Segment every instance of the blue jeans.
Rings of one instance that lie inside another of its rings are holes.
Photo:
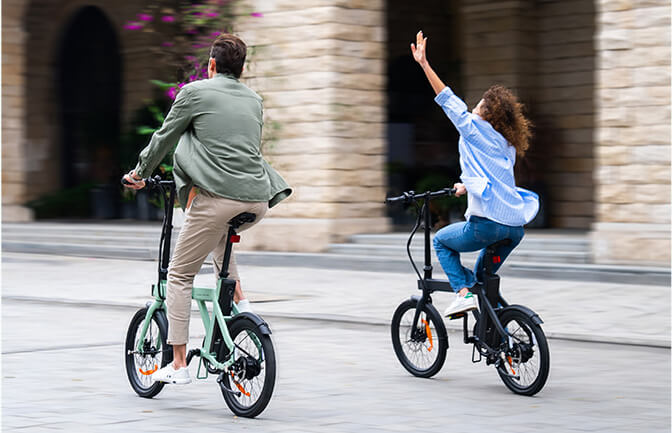
[[[500,246],[495,253],[501,257],[501,262],[493,264],[493,272],[497,271],[511,252],[522,240],[524,233],[523,227],[516,227],[504,225],[482,217],[471,216],[468,221],[455,223],[443,228],[436,233],[433,241],[434,247],[440,263],[448,278],[453,289],[457,292],[463,288],[472,288],[478,281],[482,281],[482,263],[485,253],[485,247],[491,244],[504,239],[511,239],[512,243],[507,246]],[[474,271],[468,269],[462,266],[459,253],[464,252],[476,251],[482,250],[476,263]]]

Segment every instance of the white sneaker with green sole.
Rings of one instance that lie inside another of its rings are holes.
[[[456,314],[465,312],[473,310],[478,308],[478,303],[476,297],[472,292],[468,292],[464,297],[457,295],[452,303],[444,312],[444,316],[448,317]]]

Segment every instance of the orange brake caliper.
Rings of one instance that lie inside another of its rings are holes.
[[[245,394],[244,395],[249,397],[250,395],[250,393],[246,391],[245,390],[242,386],[242,385],[235,381],[235,377],[233,372],[230,372],[232,379],[235,384],[241,393]]]
[[[421,319],[421,320],[425,326],[425,329],[429,340],[430,346],[428,347],[428,351],[431,351],[433,348],[433,339],[431,330],[429,326],[428,321]]]

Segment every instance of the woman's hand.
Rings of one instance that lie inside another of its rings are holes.
[[[419,31],[416,36],[416,44],[411,43],[411,50],[415,61],[419,63],[422,68],[428,65],[426,54],[427,38],[423,36],[423,32]]]
[[[466,187],[461,183],[455,183],[453,187],[455,190],[456,188],[455,196],[459,197],[467,193]]]

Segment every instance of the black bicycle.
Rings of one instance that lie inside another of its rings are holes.
[[[541,326],[543,322],[538,314],[523,305],[509,305],[502,297],[499,290],[500,277],[493,272],[493,264],[501,262],[501,258],[495,254],[499,246],[510,244],[510,238],[488,245],[483,262],[482,278],[472,290],[477,296],[479,309],[471,311],[476,322],[469,336],[468,313],[460,313],[450,316],[450,320],[463,319],[464,344],[473,344],[472,362],[479,362],[484,358],[487,365],[493,365],[505,385],[516,394],[531,396],[539,392],[546,383],[550,367],[550,357],[548,343]],[[445,361],[449,345],[447,332],[443,319],[432,303],[432,292],[455,292],[448,281],[432,278],[429,201],[434,198],[453,195],[456,190],[447,188],[442,190],[417,194],[413,191],[405,192],[402,196],[386,198],[386,203],[403,203],[415,206],[418,217],[407,242],[407,252],[412,265],[419,278],[418,287],[422,292],[422,296],[413,296],[399,305],[393,315],[391,326],[392,341],[395,353],[402,365],[413,375],[428,378],[439,372]],[[424,225],[424,275],[421,275],[411,256],[410,247],[413,237],[421,225]]]

